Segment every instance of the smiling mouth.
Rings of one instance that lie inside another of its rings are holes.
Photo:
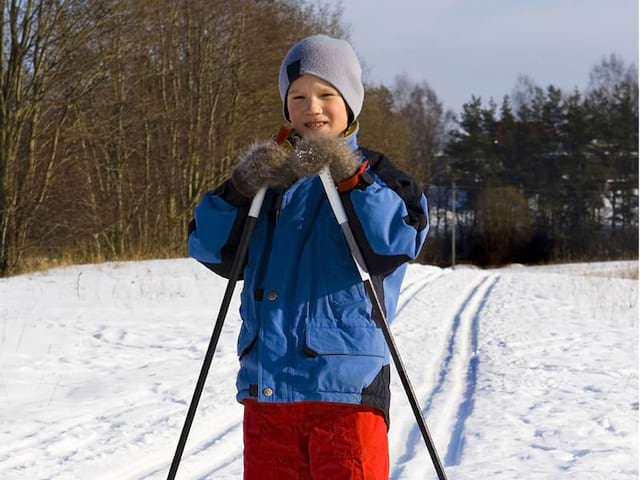
[[[306,125],[304,126],[310,129],[318,129],[328,124],[328,122],[324,121],[320,121],[316,122],[307,122],[303,125]]]

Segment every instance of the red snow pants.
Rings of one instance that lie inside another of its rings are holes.
[[[283,404],[271,404],[259,403],[254,400],[245,400],[243,429],[244,441],[244,480],[389,480],[389,461],[387,429],[382,413],[371,407],[356,405],[321,402],[306,402]]]

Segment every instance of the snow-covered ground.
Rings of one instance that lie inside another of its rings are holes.
[[[637,262],[489,270],[411,266],[404,283],[397,318],[392,328],[450,480],[557,480],[629,480],[638,478],[638,281],[629,279],[639,266]],[[0,479],[70,479],[117,480],[165,479],[226,283],[190,259],[78,266],[0,280]],[[241,407],[235,403],[236,340],[239,324],[236,292],[178,474],[179,479],[240,479],[242,474]],[[391,435],[391,480],[436,478],[398,378],[394,373]]]

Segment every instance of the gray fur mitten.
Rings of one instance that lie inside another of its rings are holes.
[[[247,197],[253,197],[261,187],[287,185],[293,182],[296,178],[290,169],[288,160],[289,152],[281,146],[270,141],[268,142],[254,143],[242,153],[232,173],[231,180],[236,189],[243,195]]]
[[[360,163],[358,156],[352,149],[343,139],[330,137],[314,137],[312,138],[305,138],[298,143],[290,160],[290,168],[297,178],[317,175],[325,165],[329,166],[333,179],[337,184],[355,174],[359,167]]]

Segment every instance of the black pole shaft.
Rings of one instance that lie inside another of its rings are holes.
[[[367,272],[367,277],[364,282],[365,288],[371,301],[374,312],[373,317],[376,324],[382,331],[386,342],[413,412],[417,423],[431,458],[433,464],[438,476],[439,480],[448,480],[442,463],[436,449],[420,407],[418,401],[402,360],[394,338],[387,322],[386,317],[378,296],[369,278],[364,259],[347,222],[341,224],[342,230],[347,242],[354,260],[359,266],[361,271]]]
[[[243,231],[220,309],[204,360],[196,386],[187,414],[173,459],[167,479],[174,480],[179,466],[187,439],[208,374],[228,310],[236,284],[242,271],[246,254],[251,237],[257,221],[257,218],[248,215]]]

